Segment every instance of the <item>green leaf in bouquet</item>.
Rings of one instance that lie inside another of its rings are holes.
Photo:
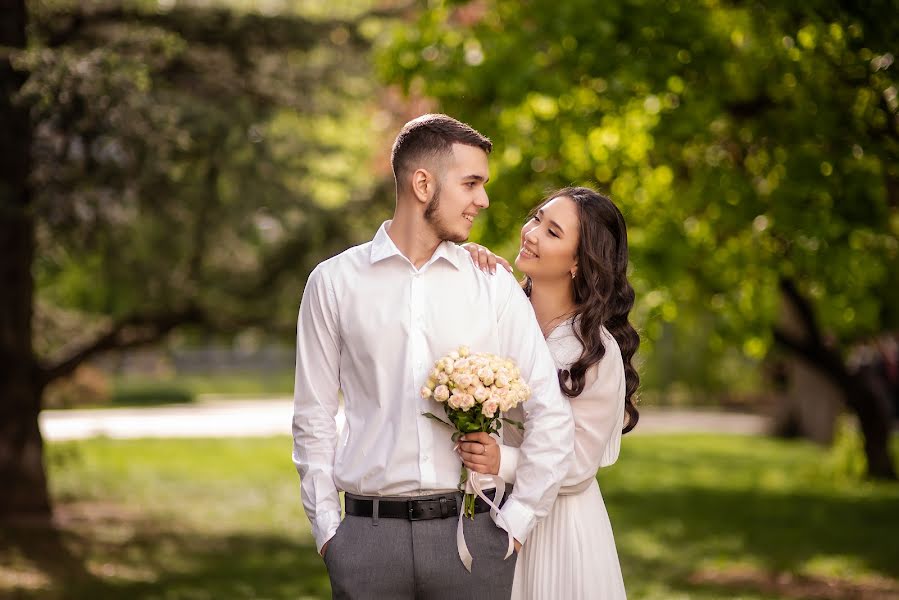
[[[502,416],[501,420],[506,423],[513,426],[517,427],[520,431],[524,431],[525,427],[523,423],[519,421],[517,421],[503,417]]]
[[[447,413],[450,419],[459,431],[466,433],[471,433],[480,431],[476,416],[469,412],[447,408]]]
[[[453,429],[453,425],[445,421],[439,417],[430,412],[423,412],[422,415],[429,418],[437,421]]]

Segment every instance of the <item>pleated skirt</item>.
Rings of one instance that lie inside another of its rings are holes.
[[[537,524],[525,543],[517,560],[512,596],[513,600],[624,600],[626,596],[622,575],[609,517],[597,482],[595,480],[588,488],[576,495],[560,495],[547,517]]]

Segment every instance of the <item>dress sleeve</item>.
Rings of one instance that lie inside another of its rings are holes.
[[[619,347],[612,336],[604,331],[603,340],[606,350],[602,360],[588,369],[584,389],[581,394],[570,401],[575,423],[575,454],[563,485],[573,485],[595,476],[599,468],[613,464],[619,456],[624,418],[625,378],[624,367]]]

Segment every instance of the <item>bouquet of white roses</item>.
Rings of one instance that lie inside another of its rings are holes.
[[[530,389],[521,379],[519,370],[513,361],[486,353],[471,354],[467,347],[462,347],[437,360],[421,390],[421,398],[434,400],[442,404],[449,423],[428,411],[423,415],[455,428],[452,438],[454,442],[464,434],[478,432],[497,433],[504,422],[523,429],[522,423],[503,418],[501,414],[529,399]],[[465,493],[463,505],[463,515],[474,519],[475,494]],[[469,472],[463,464],[461,472],[459,488],[464,492],[469,478]]]

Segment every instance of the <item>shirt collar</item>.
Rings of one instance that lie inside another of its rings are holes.
[[[370,256],[370,263],[374,264],[382,260],[395,256],[402,256],[408,263],[408,260],[396,246],[388,234],[387,229],[392,221],[388,220],[381,225],[372,241]],[[428,265],[439,259],[444,259],[457,269],[461,268],[459,261],[459,255],[456,249],[456,245],[448,241],[443,241],[437,248],[431,257],[424,266]]]

